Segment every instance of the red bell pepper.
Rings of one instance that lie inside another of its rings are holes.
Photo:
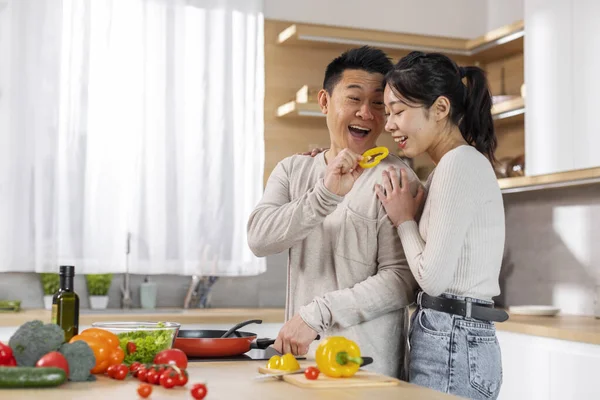
[[[0,366],[15,366],[17,365],[16,360],[13,355],[13,351],[12,351],[11,347],[0,342]]]

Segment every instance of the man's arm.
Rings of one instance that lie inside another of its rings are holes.
[[[291,201],[289,190],[290,181],[285,160],[277,165],[268,180],[262,199],[250,216],[247,227],[248,242],[251,249],[255,255],[261,257],[281,252],[290,248],[295,243],[303,239],[330,214],[334,211],[343,198],[327,191],[321,178],[314,187],[296,200]]]

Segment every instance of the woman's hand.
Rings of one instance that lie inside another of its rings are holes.
[[[415,216],[422,204],[424,199],[424,193],[423,189],[420,185],[414,198],[409,187],[409,181],[405,170],[401,168],[401,178],[399,179],[394,167],[390,167],[382,173],[383,185],[375,184],[375,190],[384,207],[389,218],[395,227],[397,227],[404,222],[415,219]]]
[[[328,150],[328,148],[315,148],[311,151],[299,153],[296,153],[296,155],[301,155],[314,157],[320,153],[324,151]]]

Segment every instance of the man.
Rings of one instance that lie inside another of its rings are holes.
[[[385,123],[383,99],[383,77],[392,67],[391,60],[381,51],[368,46],[348,51],[332,61],[327,68],[322,89],[318,95],[319,104],[326,117],[330,138],[330,149],[313,157],[297,155],[286,158],[277,165],[267,183],[263,197],[249,218],[248,237],[250,247],[257,256],[266,256],[287,250],[289,255],[285,326],[281,330],[273,347],[282,353],[306,354],[317,335],[341,335],[357,342],[363,355],[374,357],[374,362],[370,369],[387,375],[405,378],[403,367],[408,319],[407,306],[413,302],[416,285],[405,258],[399,238],[374,192],[374,185],[381,181],[382,172],[391,165],[406,169],[410,177],[413,196],[420,183],[413,171],[397,156],[390,155],[374,168],[363,169],[357,164],[363,152],[374,147]]]

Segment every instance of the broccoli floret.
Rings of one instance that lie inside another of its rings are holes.
[[[58,350],[65,339],[63,330],[57,324],[43,324],[43,322],[38,320],[33,320],[25,323],[19,327],[9,340],[9,346],[11,347],[18,366],[26,366],[33,367],[40,358],[49,352]]]
[[[67,360],[69,367],[69,380],[79,382],[92,380],[96,377],[90,374],[90,370],[95,366],[96,360],[93,351],[85,341],[77,341],[73,343],[65,343],[60,347],[59,352],[64,355]]]

